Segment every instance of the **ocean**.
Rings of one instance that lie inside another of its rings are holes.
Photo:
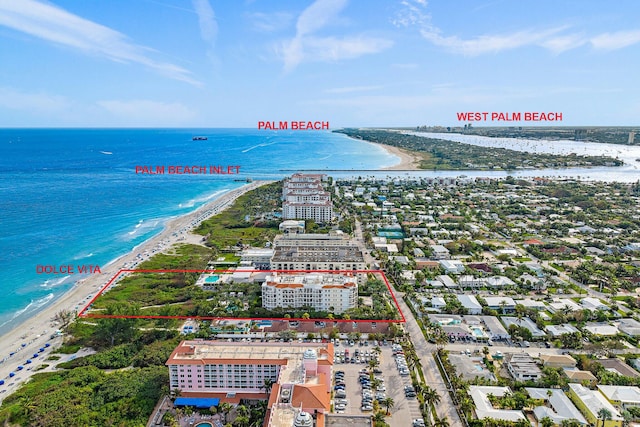
[[[291,173],[282,170],[309,169],[377,169],[398,163],[399,159],[377,146],[348,138],[344,135],[317,131],[263,131],[243,129],[0,129],[0,292],[4,295],[0,311],[0,334],[64,294],[81,276],[37,274],[37,265],[105,265],[161,231],[167,220],[192,211],[218,196],[243,184],[234,178],[279,179]],[[136,166],[147,166],[155,170],[156,166],[239,166],[240,175],[168,175],[136,174]],[[208,136],[208,141],[193,141],[192,136]]]

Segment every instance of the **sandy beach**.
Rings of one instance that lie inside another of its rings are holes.
[[[5,382],[0,387],[0,402],[14,391],[32,375],[37,367],[45,363],[54,364],[59,362],[45,362],[52,350],[61,345],[64,337],[55,335],[59,327],[54,320],[54,315],[62,310],[71,310],[77,313],[96,293],[102,287],[121,269],[134,269],[140,263],[156,254],[164,251],[177,243],[202,243],[202,236],[191,234],[190,231],[206,219],[229,207],[237,197],[247,192],[272,181],[258,181],[228,192],[191,213],[179,217],[169,221],[163,231],[109,264],[101,267],[101,274],[96,274],[77,282],[74,287],[50,305],[12,330],[0,337],[0,379]]]
[[[421,159],[419,154],[406,150],[400,148],[387,145],[383,144],[379,144],[375,144],[385,149],[389,153],[394,155],[400,157],[401,160],[399,164],[389,167],[383,168],[383,170],[420,170],[419,166]]]

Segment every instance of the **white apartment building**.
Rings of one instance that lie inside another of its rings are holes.
[[[268,309],[310,306],[319,311],[330,311],[338,314],[356,306],[358,294],[357,280],[354,275],[313,273],[301,274],[281,274],[276,273],[267,276],[262,286],[262,306]]]
[[[317,222],[329,222],[333,219],[332,205],[330,193],[324,190],[322,183],[324,175],[314,174],[309,175],[305,174],[294,174],[283,184],[283,219],[311,219]]]
[[[302,270],[306,271],[313,270],[327,270],[331,271],[340,270],[366,270],[366,265],[363,254],[356,242],[343,235],[337,234],[294,234],[277,236],[273,244],[274,254],[271,260],[271,270]]]

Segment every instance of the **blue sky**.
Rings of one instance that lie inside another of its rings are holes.
[[[259,120],[328,120],[332,126],[375,126],[458,125],[456,113],[464,111],[534,112],[562,112],[564,125],[637,125],[640,114],[640,91],[637,76],[640,72],[640,3],[634,0],[607,2],[599,0],[474,1],[424,0],[223,0],[0,0],[0,127],[78,127],[145,126],[186,127],[256,127]]]

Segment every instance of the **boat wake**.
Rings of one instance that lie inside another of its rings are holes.
[[[241,153],[245,153],[252,150],[256,148],[269,146],[274,144],[278,142],[276,141],[269,143],[262,143],[246,149],[241,151]]]

